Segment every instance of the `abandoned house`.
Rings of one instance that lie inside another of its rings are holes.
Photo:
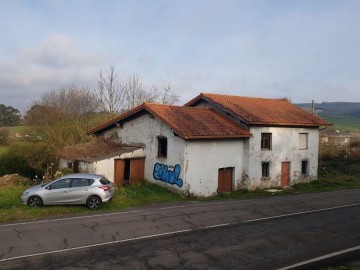
[[[329,126],[330,124],[316,116],[306,112],[285,99],[269,99],[202,93],[183,106],[174,106],[146,103],[109,120],[87,132],[97,137],[99,142],[111,145],[88,153],[83,149],[89,146],[77,146],[62,153],[61,166],[74,168],[78,170],[103,174],[116,184],[133,183],[143,178],[187,195],[200,196],[210,196],[217,193],[245,188],[249,189],[288,186],[300,182],[310,181],[317,178],[319,135],[319,126]]]

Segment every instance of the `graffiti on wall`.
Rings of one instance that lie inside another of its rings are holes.
[[[153,173],[153,177],[157,180],[158,180],[174,185],[174,184],[180,187],[184,186],[183,185],[183,180],[179,178],[180,174],[181,168],[179,164],[176,164],[172,171],[167,165],[163,164],[157,163],[154,166]]]

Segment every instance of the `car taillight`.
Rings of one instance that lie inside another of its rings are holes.
[[[105,191],[109,190],[111,188],[108,186],[100,186],[99,188]]]

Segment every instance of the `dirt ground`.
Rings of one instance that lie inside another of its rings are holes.
[[[25,177],[23,177],[17,174],[12,174],[8,175],[0,176],[0,187],[3,187],[8,186],[19,183],[25,183],[29,181],[29,179]]]

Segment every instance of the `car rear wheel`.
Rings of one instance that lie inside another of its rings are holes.
[[[99,197],[95,196],[90,196],[87,200],[86,204],[88,208],[92,209],[93,210],[100,208],[102,204],[102,200]]]
[[[28,206],[35,207],[39,207],[43,206],[43,202],[41,198],[37,196],[32,196],[28,199],[27,204]]]

